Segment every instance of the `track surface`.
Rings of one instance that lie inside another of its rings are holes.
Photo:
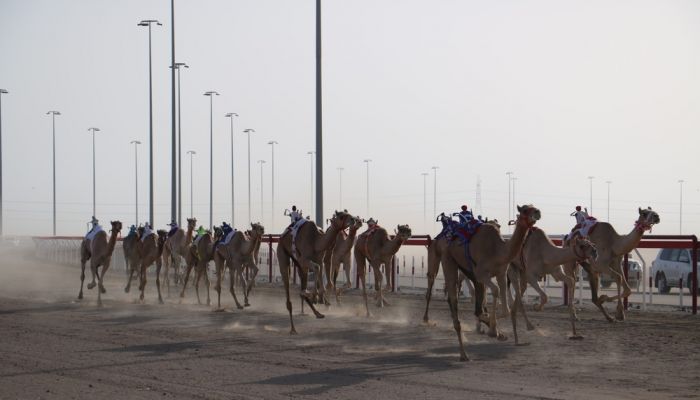
[[[79,286],[79,268],[43,264],[15,252],[4,252],[0,266],[0,399],[13,398],[162,398],[281,398],[298,397],[407,399],[412,398],[438,398],[523,399],[527,398],[594,399],[694,398],[700,396],[699,318],[680,313],[630,313],[626,322],[609,325],[595,310],[587,307],[580,312],[583,341],[569,341],[567,315],[562,307],[550,307],[541,313],[529,312],[537,329],[528,333],[520,322],[521,338],[528,346],[515,346],[511,338],[503,343],[473,332],[468,304],[460,304],[470,362],[459,363],[456,337],[444,302],[438,295],[430,312],[437,325],[420,325],[424,301],[418,296],[390,296],[391,307],[373,310],[373,318],[365,319],[357,294],[346,295],[343,307],[331,306],[323,320],[299,315],[299,297],[293,296],[298,336],[290,336],[282,288],[255,288],[250,308],[235,310],[229,293],[221,294],[226,312],[213,312],[211,307],[195,305],[193,290],[181,305],[174,292],[164,305],[157,305],[154,279],[148,280],[146,304],[136,304],[137,293],[123,294],[125,279],[121,273],[108,273],[104,308],[96,308],[96,290],[87,291],[83,302],[75,300]],[[500,326],[511,337],[510,321],[503,319]]]

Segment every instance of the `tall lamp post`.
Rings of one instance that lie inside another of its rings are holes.
[[[256,130],[249,128],[244,130],[245,133],[247,133],[247,144],[248,150],[247,148],[248,156],[248,224],[252,223],[252,217],[251,212],[252,208],[251,191],[251,167],[250,148],[251,150],[250,143],[250,132],[254,133]]]
[[[234,118],[237,118],[239,116],[236,112],[226,113],[225,117],[230,118],[231,138],[231,225],[235,227],[235,202],[234,169]]]
[[[594,176],[589,176],[587,177],[589,180],[589,190],[590,198],[589,202],[590,210],[590,215],[593,215],[593,209],[592,190],[592,182],[594,178]]]
[[[56,147],[55,124],[55,115],[61,115],[59,111],[48,111],[46,115],[52,115],[52,137],[53,143],[52,147],[53,161],[53,236],[56,236]]]
[[[610,186],[612,182],[613,181],[606,181],[607,187],[607,222],[611,221],[610,220]]]
[[[684,180],[678,180],[678,181],[680,188],[680,197],[679,204],[680,208],[679,217],[679,234],[682,234],[682,229],[683,203],[683,186]]]
[[[314,182],[313,167],[314,157],[315,151],[308,151],[307,153],[310,157],[309,156],[310,162],[310,195],[309,214],[314,211]]]
[[[427,234],[428,231],[427,218],[427,178],[429,174],[430,173],[424,172],[420,174],[423,176],[423,202],[424,226],[424,230]]]
[[[511,178],[512,184],[512,203],[511,208],[513,211],[513,216],[514,220],[516,216],[515,214],[517,210],[516,205],[516,198],[515,185],[518,178],[517,177],[513,177]]]
[[[2,118],[1,120],[2,113],[2,109],[1,102],[2,94],[8,94],[9,92],[5,89],[0,89],[0,238],[3,234],[2,199],[2,141]]]
[[[210,98],[210,186],[209,190],[210,194],[209,209],[210,231],[213,229],[213,97],[220,95],[215,91],[210,91],[203,93]]]
[[[373,161],[370,159],[364,159],[364,161],[363,161],[366,165],[366,201],[367,217],[370,218],[370,193],[369,188],[370,190],[369,179],[369,163]]]
[[[137,26],[148,26],[149,48],[149,182],[150,180],[149,189],[149,221],[152,226],[154,226],[154,191],[153,182],[154,178],[153,167],[153,127],[152,86],[152,67],[151,34],[151,28],[152,24],[162,25],[158,20],[142,20]]]
[[[196,154],[196,151],[190,150],[186,153],[190,155],[190,218],[193,218],[193,155]]]
[[[177,203],[178,207],[177,217],[178,225],[181,225],[182,221],[182,191],[181,187],[182,183],[181,170],[181,102],[180,68],[190,68],[186,63],[176,63],[171,68],[177,69],[177,165],[177,173],[178,181],[177,185],[178,197]]]
[[[93,173],[93,210],[92,215],[96,217],[96,190],[95,167],[95,133],[101,130],[98,128],[92,127],[87,130],[92,133],[92,143],[93,155],[92,159],[93,169],[92,167]]]
[[[342,171],[345,169],[342,167],[337,167],[338,172],[339,190],[339,209],[343,210],[342,209]]]
[[[275,174],[274,151],[274,146],[279,143],[273,140],[268,142],[271,147],[271,208],[272,212],[271,213],[271,217],[270,232],[274,232],[275,226],[274,222],[275,212],[274,202],[275,196],[274,192],[275,188]]]
[[[436,209],[437,189],[437,170],[440,168],[437,166],[432,166],[431,168],[434,172],[434,215],[437,215]]]
[[[507,205],[508,211],[508,220],[509,222],[512,218],[512,212],[511,191],[511,179],[513,174],[512,170],[505,173],[508,177],[508,201]],[[509,224],[509,229],[511,229],[510,226]]]
[[[142,142],[134,140],[129,143],[134,144],[135,154],[135,222],[135,226],[138,226],[138,220],[139,222],[138,213],[138,146]]]
[[[264,194],[263,167],[266,162],[265,160],[259,160],[257,161],[260,165],[260,180],[261,184],[260,193],[261,204],[260,202],[261,212],[261,218],[260,222],[264,225],[264,205],[263,207]]]

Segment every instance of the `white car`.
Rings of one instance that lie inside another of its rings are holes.
[[[688,284],[691,280],[692,269],[691,265],[692,263],[691,250],[687,249],[661,249],[657,255],[656,259],[652,262],[651,275],[654,279],[655,284],[660,293],[668,293],[672,287],[679,287],[679,281],[682,277],[684,287],[689,289],[689,293],[692,288]]]

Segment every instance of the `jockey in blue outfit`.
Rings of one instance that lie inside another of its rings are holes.
[[[168,233],[168,237],[172,236],[173,235],[178,231],[179,227],[176,221],[172,220],[170,224],[167,225],[171,227],[171,228],[169,232]]]
[[[458,216],[461,224],[466,224],[472,220],[474,219],[473,212],[469,211],[467,206],[466,205],[462,205],[461,207],[461,211],[457,213],[453,213],[453,216]]]

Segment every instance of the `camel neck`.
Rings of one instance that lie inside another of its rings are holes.
[[[622,236],[613,231],[614,237],[612,243],[612,250],[615,255],[622,255],[626,254],[636,248],[640,242],[643,235],[643,231],[635,226],[629,234]]]
[[[192,243],[193,234],[194,228],[189,226],[186,232],[185,243],[186,246]]]
[[[401,246],[403,242],[398,235],[396,235],[388,242],[388,246],[389,254],[395,254]]]
[[[516,227],[511,237],[506,243],[507,249],[505,262],[509,262],[515,259],[521,250],[523,244],[527,234],[530,228],[524,223],[519,221],[516,223]]]
[[[118,231],[112,229],[108,245],[108,255],[111,256],[113,252],[116,245]]]
[[[325,233],[317,233],[320,237],[316,242],[316,251],[325,251],[334,244],[337,236],[340,230],[334,222],[328,229]]]
[[[261,240],[262,235],[258,234],[254,232],[251,232],[251,236],[250,240],[246,241],[242,247],[242,251],[241,251],[244,255],[248,255],[254,252],[258,244]]]

